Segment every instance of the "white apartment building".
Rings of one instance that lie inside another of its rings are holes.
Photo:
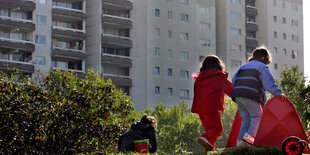
[[[169,107],[184,100],[186,102],[191,104],[193,95],[193,81],[191,74],[199,71],[200,62],[206,55],[215,54],[216,41],[215,38],[216,27],[215,22],[215,0],[199,0],[195,1],[191,0],[133,0],[133,12],[132,17],[133,21],[133,48],[132,52],[133,66],[131,72],[133,83],[131,90],[131,94],[137,110],[143,110],[148,106],[152,107],[161,102]]]

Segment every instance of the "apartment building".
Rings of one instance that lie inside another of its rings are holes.
[[[256,17],[256,22],[258,25],[258,30],[256,34],[256,37],[259,43],[267,46],[270,50],[273,55],[272,58],[273,60],[269,67],[276,79],[280,79],[280,75],[283,70],[294,65],[298,65],[300,73],[304,71],[303,34],[303,11],[302,0],[255,0],[255,8],[257,8],[258,14]]]
[[[87,12],[86,27],[87,31],[86,44],[86,69],[94,69],[94,71],[98,71],[106,80],[110,78],[116,86],[118,88],[120,88],[129,95],[132,95],[130,91],[133,84],[132,79],[131,72],[131,68],[133,63],[132,56],[132,49],[133,43],[131,36],[131,31],[133,23],[131,18],[132,2],[131,0],[99,0],[95,1],[86,1],[87,8]]]
[[[153,107],[155,104],[162,103],[169,107],[182,101],[183,100],[188,103],[192,103],[193,91],[193,81],[190,74],[199,71],[200,63],[205,56],[211,54],[215,54],[215,0],[199,0],[195,1],[189,0],[152,0],[148,1],[142,0],[134,0],[132,18],[134,22],[133,35],[133,52],[132,50],[133,65],[131,74],[133,82],[131,93],[134,102],[138,110],[143,110],[148,106]]]
[[[217,54],[223,59],[226,64],[226,69],[231,78],[239,67],[246,62],[252,51],[254,49],[258,46],[264,45],[271,51],[273,61],[269,66],[269,68],[276,79],[280,79],[281,72],[285,69],[294,65],[298,65],[301,72],[304,70],[303,61],[303,21],[302,0],[218,0],[216,4],[217,15]]]
[[[36,8],[35,1],[7,0],[1,0],[0,3],[0,69],[5,71],[7,67],[12,68],[16,68],[25,74],[30,75],[34,72],[34,65],[30,62],[32,55],[35,51],[34,31],[35,31],[34,15],[34,11]]]

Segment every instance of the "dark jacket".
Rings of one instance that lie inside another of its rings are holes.
[[[118,151],[121,152],[135,152],[133,140],[149,139],[149,144],[152,146],[149,146],[149,153],[153,153],[156,152],[157,148],[156,136],[155,135],[155,130],[153,126],[149,124],[145,124],[141,122],[137,122],[137,123],[132,124],[131,129],[127,132],[121,135],[119,139],[118,146]]]
[[[201,72],[198,76],[194,84],[194,97],[191,112],[196,113],[213,113],[221,110],[223,113],[225,108],[224,99],[225,93],[229,96],[231,96],[232,91],[233,87],[232,83],[227,79],[228,75],[228,73],[227,73],[216,68],[214,69],[210,69],[206,71]]]

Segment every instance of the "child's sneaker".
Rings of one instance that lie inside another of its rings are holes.
[[[255,138],[247,133],[246,132],[242,140],[243,141],[251,145],[255,144],[254,143]]]
[[[213,147],[207,139],[203,137],[199,137],[198,142],[198,143],[204,147],[206,151],[210,151],[213,150]]]

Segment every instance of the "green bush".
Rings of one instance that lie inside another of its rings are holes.
[[[99,152],[103,153],[112,152],[116,152],[116,145],[119,135],[130,127],[132,120],[127,119],[127,116],[134,110],[132,100],[122,92],[116,89],[110,80],[105,81],[92,71],[87,75],[85,79],[80,80],[70,72],[52,71],[42,76],[42,80],[39,86],[35,84],[26,77],[21,74],[19,79],[15,78],[17,73],[8,74],[0,73],[0,154],[27,153],[41,153],[61,154],[87,152]]]

